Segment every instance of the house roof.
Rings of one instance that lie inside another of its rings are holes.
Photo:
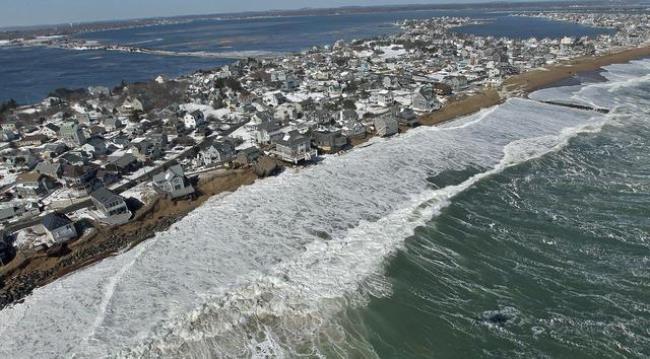
[[[66,177],[80,177],[84,175],[86,171],[85,170],[83,166],[68,165],[64,165],[63,176]]]
[[[78,128],[78,124],[72,121],[68,121],[64,123],[63,123],[60,128],[60,131],[74,131]]]
[[[177,164],[176,164],[167,169],[165,172],[161,173],[158,174],[153,177],[153,181],[155,182],[159,182],[168,181],[175,177],[179,177],[183,178],[184,176],[184,172],[181,166]]]
[[[310,139],[307,137],[294,130],[295,131],[291,131],[285,135],[282,139],[277,141],[278,144],[287,146],[291,147],[306,142],[310,142]]]
[[[117,199],[122,200],[122,197],[109,190],[105,187],[101,187],[95,191],[90,194],[90,197],[96,201],[103,204],[109,203],[114,201]]]
[[[19,174],[16,179],[16,183],[20,183],[36,182],[41,178],[42,174],[35,172],[25,172]]]
[[[204,148],[210,149],[211,147],[218,151],[223,152],[234,152],[235,148],[235,147],[230,141],[224,140],[219,140],[215,138],[210,138],[212,139],[207,140],[207,146]]]
[[[261,122],[272,122],[273,120],[273,116],[270,112],[266,111],[259,111],[254,114],[254,116]]]
[[[104,138],[97,136],[93,136],[86,142],[94,147],[96,147],[101,146],[106,144],[106,140]]]
[[[54,230],[63,227],[73,222],[65,215],[57,212],[53,212],[45,216],[43,219],[42,225],[48,230]]]
[[[425,98],[425,99],[430,101],[431,100],[437,99],[435,96],[435,95],[432,90],[432,87],[426,86],[424,86],[419,89],[418,88],[418,93]]]
[[[120,168],[123,168],[128,166],[133,163],[137,162],[137,159],[132,154],[128,153],[127,153],[122,156],[110,162],[112,164]]]
[[[172,166],[166,171],[169,173],[171,173],[175,175],[176,176],[182,177],[184,176],[184,172],[182,167],[179,165],[177,164]]]
[[[49,137],[43,134],[35,134],[37,135],[26,136],[25,135],[21,141],[22,142],[28,142],[35,141],[43,143],[48,141],[49,139]]]
[[[46,172],[50,173],[54,173],[58,172],[61,167],[61,164],[57,162],[43,161],[41,161],[36,165],[35,170],[42,173]]]
[[[264,120],[257,126],[258,130],[265,130],[269,132],[275,131],[276,130],[280,128],[279,124],[275,121],[272,119],[268,120]]]
[[[52,123],[48,123],[44,126],[47,128],[55,132],[58,132],[60,128],[60,127]]]
[[[64,154],[63,153],[62,157],[66,162],[71,163],[81,162],[85,162],[83,157],[77,152],[68,152]]]
[[[261,152],[259,148],[255,146],[251,146],[251,147],[246,148],[239,151],[240,154],[246,154],[244,155],[254,154],[258,154]]]
[[[103,122],[105,125],[109,125],[113,126],[117,124],[121,124],[121,122],[118,118],[114,117],[108,117],[103,120]]]

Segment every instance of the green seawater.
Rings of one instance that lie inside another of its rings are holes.
[[[386,297],[372,298],[367,306],[345,313],[348,338],[346,348],[330,347],[324,352],[347,357],[418,358],[650,358],[650,120],[647,114],[620,114],[597,133],[580,134],[561,150],[521,164],[485,179],[454,198],[451,204],[425,226],[421,226],[389,262],[385,272],[393,293]],[[431,179],[432,186],[443,186],[465,180],[469,174],[463,171]]]

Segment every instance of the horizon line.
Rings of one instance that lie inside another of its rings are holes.
[[[540,1],[528,0],[498,0],[482,2],[455,3],[450,0],[445,0],[445,2],[438,3],[418,4],[417,3],[405,4],[365,5],[350,5],[334,7],[308,7],[294,8],[254,10],[233,12],[219,12],[204,14],[193,13],[174,15],[137,17],[129,18],[120,18],[101,20],[95,20],[68,22],[10,26],[4,27],[0,26],[0,33],[5,33],[26,31],[33,30],[43,30],[51,28],[80,26],[82,25],[105,24],[136,21],[192,18],[245,15],[259,14],[286,13],[289,17],[291,12],[357,9],[408,8],[413,8],[417,7],[428,8],[456,6],[460,7],[464,6],[510,4],[538,4],[561,3],[573,3],[584,4],[607,3],[612,2],[612,0],[544,0]],[[623,0],[615,2],[624,3],[634,2],[634,0]]]

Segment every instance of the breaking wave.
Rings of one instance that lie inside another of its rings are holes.
[[[335,355],[343,356],[351,346],[364,357],[374,357],[372,348],[349,342],[344,323],[338,320],[350,308],[365,305],[370,297],[388,297],[393,289],[383,275],[384,264],[416,229],[431,219],[457,195],[489,176],[562,147],[579,132],[598,131],[611,115],[563,108],[523,99],[511,99],[502,105],[437,128],[418,128],[397,138],[382,140],[339,157],[328,157],[322,164],[257,182],[234,193],[212,199],[166,231],[132,251],[104,261],[35,291],[25,302],[0,312],[1,354],[7,357],[55,357],[64,353],[79,358],[106,357],[292,357],[296,355],[320,356],[323,342],[336,349]],[[432,186],[430,178],[451,171],[462,171],[470,168],[479,169],[460,183],[440,187]]]
[[[565,146],[568,140],[579,133],[597,131],[605,121],[564,130],[558,136],[552,135],[512,142],[504,147],[502,160],[489,170],[472,176],[459,184],[424,192],[410,200],[401,208],[375,222],[362,222],[341,240],[327,240],[310,243],[297,260],[281,264],[268,275],[258,279],[249,285],[225,296],[209,300],[198,309],[167,326],[158,337],[136,348],[125,351],[119,357],[184,357],[188,358],[211,357],[292,357],[300,354],[319,355],[319,341],[325,340],[330,344],[345,341],[344,328],[333,320],[350,306],[363,305],[368,296],[380,297],[390,295],[390,287],[381,274],[382,264],[400,245],[404,239],[412,236],[415,228],[424,224],[450,203],[453,197],[469,188],[481,180],[514,166]]]

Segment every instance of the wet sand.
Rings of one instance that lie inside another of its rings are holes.
[[[520,91],[525,93],[529,93],[534,91],[554,84],[564,79],[569,78],[581,72],[597,71],[604,66],[615,64],[625,63],[633,60],[650,57],[650,46],[626,50],[605,55],[578,58],[559,64],[549,66],[542,70],[533,70],[520,75],[514,76],[508,79],[504,83],[504,89],[509,90]]]
[[[500,88],[486,88],[475,94],[453,99],[440,110],[421,117],[422,125],[434,125],[478,112],[482,109],[500,104],[509,97],[526,95],[537,90],[549,87],[561,86],[566,81],[581,73],[598,72],[603,66],[626,63],[633,60],[650,57],[650,46],[637,48],[599,56],[583,57],[557,64],[548,66],[543,69],[529,71],[506,79]],[[592,78],[597,79],[595,75],[585,75]]]

